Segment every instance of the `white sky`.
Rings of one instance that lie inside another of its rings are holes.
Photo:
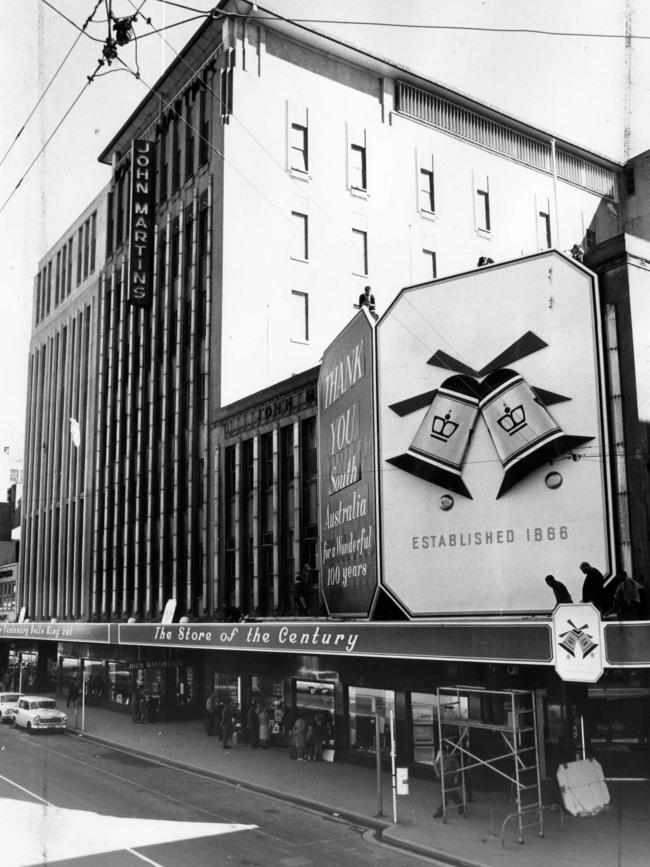
[[[400,63],[556,135],[620,161],[624,160],[626,117],[629,121],[629,156],[650,148],[650,113],[644,109],[650,95],[650,4],[639,0],[377,0],[268,0],[259,4],[289,17],[457,27],[521,29],[590,34],[618,34],[621,38],[578,37],[524,33],[318,23],[313,26]],[[97,156],[146,93],[145,85],[115,64],[88,87],[7,204],[8,198],[95,68],[103,45],[82,35],[56,78],[0,168],[0,440],[0,446],[11,445],[14,456],[22,456],[27,364],[34,276],[38,262],[109,179],[109,170],[97,163]],[[41,0],[3,0],[0,21],[1,160],[80,32]],[[153,83],[173,58],[173,50],[142,20],[136,23],[136,34],[146,36],[138,44],[138,65],[144,82]],[[157,29],[197,15],[160,0],[146,0],[141,10]],[[95,6],[95,0],[47,0],[80,27]],[[173,27],[162,35],[178,50],[202,22]],[[628,72],[624,40],[626,9],[632,18],[631,90],[626,85]],[[142,0],[112,0],[115,15],[130,15]],[[210,10],[217,0],[176,0],[194,9]],[[135,66],[134,45],[120,49],[120,56],[131,68]],[[92,24],[86,32],[97,39],[106,38],[106,24]],[[95,19],[105,19],[105,0],[101,1]]]

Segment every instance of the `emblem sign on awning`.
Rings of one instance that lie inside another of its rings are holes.
[[[599,612],[591,603],[559,604],[553,612],[553,636],[555,667],[558,674],[563,680],[568,681],[593,683],[599,680],[603,673],[603,639]]]

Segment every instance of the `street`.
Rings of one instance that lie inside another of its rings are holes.
[[[412,865],[426,860],[374,843],[364,829],[330,816],[320,815],[247,790],[184,771],[158,765],[137,756],[101,747],[75,737],[50,734],[32,735],[4,726],[0,731],[0,808],[4,819],[0,843],[3,867],[48,863],[84,865],[132,865],[145,863],[170,867],[174,865],[281,865],[285,867],[308,867],[322,865]]]

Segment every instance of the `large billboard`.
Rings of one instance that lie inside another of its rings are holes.
[[[382,583],[401,606],[414,616],[451,613],[499,614],[547,611],[555,606],[553,596],[543,578],[550,573],[567,585],[575,601],[580,601],[582,580],[579,564],[586,560],[606,574],[612,569],[613,541],[598,287],[594,275],[555,251],[549,252],[403,290],[376,326],[377,354]]]
[[[321,589],[329,613],[338,616],[369,616],[377,588],[377,544],[376,521],[375,429],[373,395],[373,326],[364,311],[360,311],[324,353],[319,378],[319,441]]]

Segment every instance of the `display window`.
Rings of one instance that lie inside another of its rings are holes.
[[[393,691],[353,687],[348,687],[349,742],[350,750],[372,753],[377,752],[377,730],[379,734],[379,749],[381,753],[386,755],[390,753],[390,715],[394,716],[395,702],[395,695]],[[375,723],[378,718],[379,724]]]
[[[289,697],[285,696],[285,681],[281,679],[266,678],[253,676],[251,680],[251,699],[257,703],[259,710],[264,709],[268,715],[269,723],[269,733],[271,737],[282,738],[288,734],[288,727],[290,702]]]
[[[433,765],[439,746],[438,742],[439,734],[438,719],[439,709],[437,693],[411,693],[411,721],[412,729],[413,761],[420,764]],[[445,720],[469,719],[470,713],[470,702],[467,696],[454,696],[452,700],[444,701],[440,707],[441,721],[444,727]]]

